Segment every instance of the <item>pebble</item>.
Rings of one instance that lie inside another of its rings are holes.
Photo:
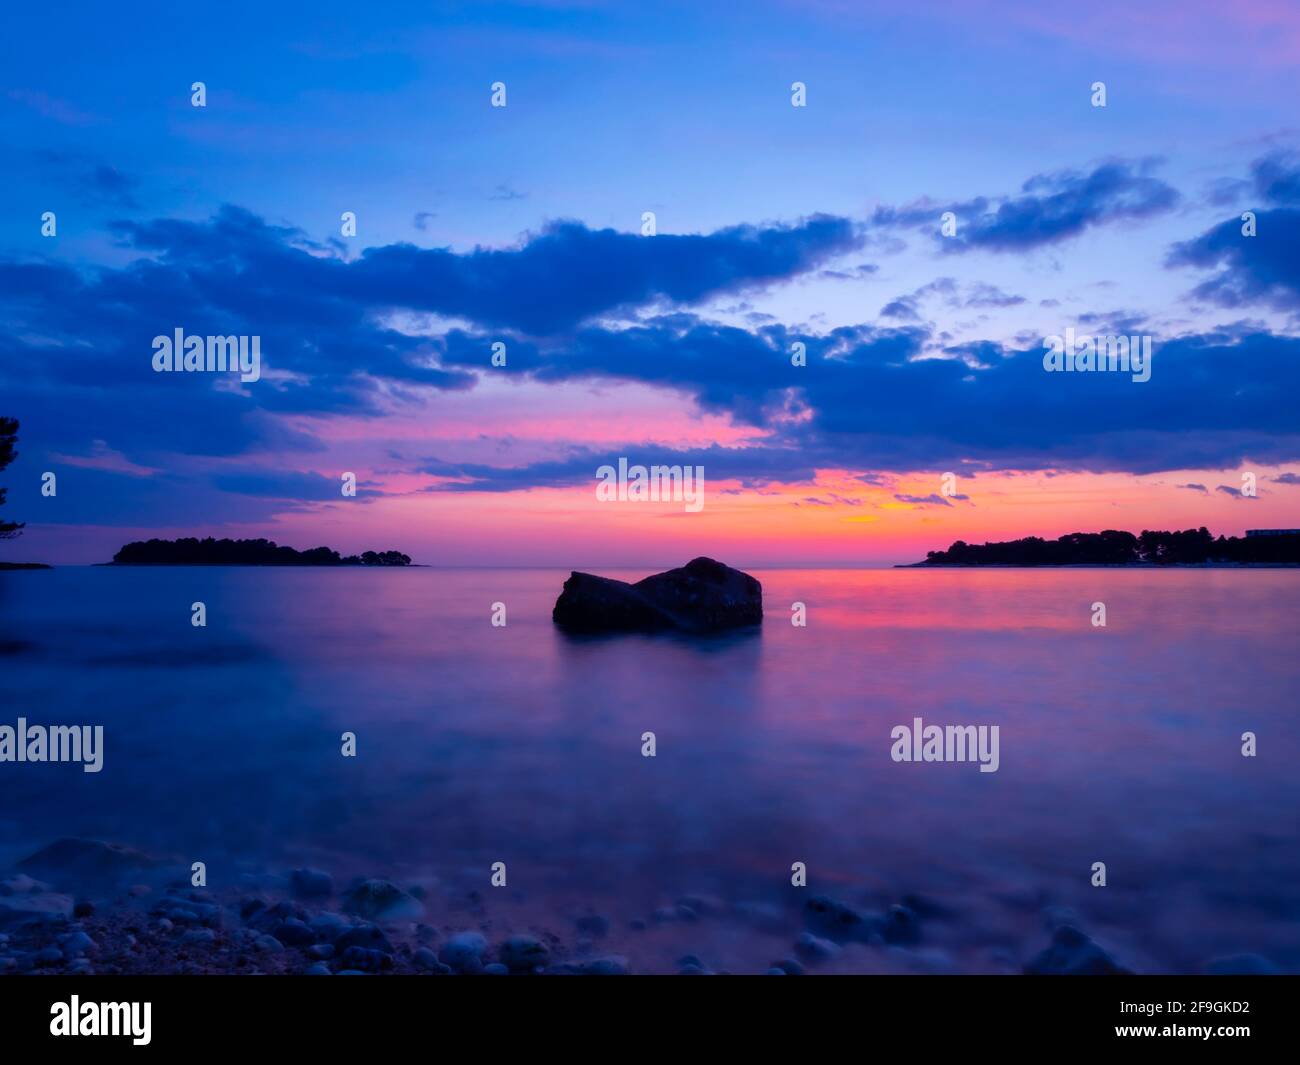
[[[1072,926],[1066,925],[1057,928],[1054,933],[1052,945],[1038,955],[1024,967],[1024,973],[1031,975],[1103,975],[1126,974],[1130,971],[1121,966],[1104,950],[1083,932]]]
[[[264,934],[257,937],[253,944],[257,949],[265,952],[274,953],[280,952],[284,949],[282,943],[273,936]]]
[[[522,934],[509,937],[501,947],[499,953],[500,960],[513,972],[530,972],[545,965],[549,958],[549,950],[543,943],[534,937]]]
[[[913,911],[902,905],[893,905],[887,912],[882,932],[883,937],[887,943],[895,945],[910,945],[919,942],[921,938],[921,928],[919,919]]]
[[[439,955],[441,961],[458,973],[477,973],[483,969],[483,961],[488,945],[486,939],[479,933],[467,931],[452,935],[443,946]]]
[[[585,961],[579,965],[580,975],[604,976],[627,975],[629,971],[628,963],[625,958],[617,956],[608,956]]]
[[[509,970],[507,966],[498,962],[494,962],[484,966],[483,972],[488,975],[503,976],[509,974]]]
[[[307,968],[304,974],[314,976],[327,976],[331,975],[329,968],[323,961],[318,961]]]
[[[794,945],[795,951],[801,956],[811,961],[823,961],[831,959],[839,954],[840,949],[835,943],[806,932],[800,935]]]
[[[335,953],[335,949],[333,945],[329,943],[317,943],[307,948],[306,953],[310,958],[317,960],[327,960],[333,957]]]
[[[379,879],[370,879],[362,882],[350,890],[345,897],[343,908],[345,912],[357,914],[368,919],[382,918],[388,920],[412,919],[423,915],[423,906],[419,901],[390,881]]]
[[[65,960],[62,952],[56,945],[50,945],[43,948],[31,955],[31,959],[34,964],[38,966],[47,965],[53,965]]]
[[[64,957],[71,959],[85,954],[96,949],[96,943],[90,936],[83,931],[77,931],[61,937],[60,942]]]
[[[213,944],[216,938],[215,933],[209,928],[196,928],[186,931],[181,937],[179,942],[183,945],[206,946]]]
[[[386,935],[376,925],[363,923],[349,928],[335,939],[335,949],[341,952],[353,946],[358,946],[382,951],[391,954],[394,949]]]
[[[1204,967],[1207,974],[1220,976],[1235,975],[1281,975],[1281,969],[1268,959],[1258,954],[1245,953],[1215,958],[1206,963]]]
[[[819,895],[807,900],[804,909],[805,922],[821,935],[837,942],[855,941],[864,942],[869,941],[879,919],[871,920],[851,907],[823,895]]]
[[[278,924],[271,934],[282,943],[289,946],[301,946],[311,944],[316,938],[316,933],[299,919],[291,917],[284,920]]]

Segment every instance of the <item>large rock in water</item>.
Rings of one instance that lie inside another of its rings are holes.
[[[554,607],[553,620],[560,628],[577,633],[652,632],[670,630],[705,633],[762,623],[761,584],[753,577],[708,558],[696,558],[685,566],[648,577],[634,584],[573,571]]]

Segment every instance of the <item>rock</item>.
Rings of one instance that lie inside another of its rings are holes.
[[[35,952],[31,957],[32,962],[37,966],[51,966],[56,965],[64,960],[63,954],[59,947],[51,944]]]
[[[549,959],[549,950],[540,940],[528,935],[515,935],[506,940],[499,950],[499,960],[513,972],[531,972],[540,967],[544,967]]]
[[[24,874],[20,874],[0,880],[0,896],[6,896],[45,893],[51,890],[49,886]]]
[[[14,928],[34,924],[65,922],[72,912],[73,904],[71,897],[58,893],[42,892],[0,898],[0,928]]]
[[[442,965],[435,952],[427,947],[422,947],[414,952],[411,960],[417,969],[424,971],[437,971]]]
[[[317,976],[328,976],[332,975],[328,966],[322,961],[318,961],[310,966],[304,971],[304,975]]]
[[[879,919],[866,916],[847,905],[822,895],[812,897],[805,903],[804,912],[805,921],[813,931],[837,943],[850,942],[869,942],[873,932],[879,932]]]
[[[1281,975],[1280,967],[1258,954],[1245,953],[1215,958],[1205,964],[1204,970],[1207,975],[1221,976],[1240,975]]]
[[[309,868],[295,869],[290,873],[290,887],[296,897],[306,899],[324,898],[333,894],[334,890],[333,878],[329,873]]]
[[[592,959],[581,964],[580,969],[582,975],[604,976],[619,975],[627,975],[629,971],[628,961],[624,958],[619,956],[609,956]]]
[[[762,623],[761,585],[755,578],[708,558],[696,558],[683,567],[654,575],[633,584],[579,572],[572,572],[553,608],[553,622],[563,630],[583,634],[677,630],[694,633],[706,633]]]
[[[290,917],[280,922],[271,933],[277,940],[288,946],[303,946],[312,944],[316,938],[316,933],[299,919]]]
[[[305,952],[307,956],[315,960],[327,960],[333,957],[335,953],[335,949],[333,945],[329,943],[317,943],[308,947]]]
[[[822,961],[831,959],[839,954],[840,949],[835,943],[806,932],[800,935],[793,946],[797,954],[811,961]]]
[[[393,968],[393,959],[390,953],[379,950],[355,946],[347,948],[342,954],[341,963],[349,968],[369,972],[379,972]]]
[[[693,966],[699,968],[704,968],[703,963],[695,954],[687,954],[677,959],[676,964],[680,967]]]
[[[509,970],[507,966],[498,962],[488,964],[484,966],[483,973],[487,975],[495,975],[500,976],[509,975]]]
[[[338,936],[334,944],[336,951],[343,952],[352,946],[356,946],[383,951],[392,954],[393,946],[384,933],[376,926],[369,924],[361,924],[348,929]]]
[[[905,906],[893,905],[887,912],[882,930],[882,935],[886,943],[893,945],[911,945],[919,942],[921,935],[920,922],[916,914]]]
[[[131,873],[157,866],[159,861],[142,852],[119,844],[79,838],[62,838],[20,862],[17,867],[25,872],[48,876],[57,883],[75,880],[80,883],[112,885]]]
[[[95,906],[93,902],[83,900],[78,902],[74,906],[72,915],[76,920],[93,916],[96,911]]]
[[[349,929],[349,924],[347,920],[338,914],[327,912],[322,912],[312,917],[308,924],[318,940],[332,942]]]
[[[344,898],[344,912],[356,914],[371,920],[381,919],[389,921],[408,920],[421,916],[424,912],[422,904],[390,881],[379,879],[368,879],[352,888]]]
[[[1051,945],[1023,968],[1028,975],[1112,975],[1127,974],[1131,971],[1120,965],[1088,936],[1073,926],[1066,925],[1056,928]]]
[[[93,967],[91,962],[88,958],[80,957],[70,963],[67,970],[69,974],[80,975],[89,975],[93,973]]]
[[[805,968],[798,961],[791,959],[781,959],[772,963],[772,967],[781,971],[786,975],[797,976],[805,974]]]
[[[706,969],[699,966],[693,965],[684,965],[678,971],[678,975],[683,976],[692,976],[709,975]]]
[[[776,967],[772,967],[765,971],[765,975],[780,975],[784,976],[788,974],[783,969]]]
[[[901,896],[901,904],[924,920],[951,920],[957,918],[957,911],[946,905],[921,894],[911,893]]]
[[[168,932],[173,930],[174,926],[171,920],[165,917],[158,921],[157,926],[161,931]]]
[[[208,946],[215,943],[215,933],[209,928],[195,928],[187,931],[180,937],[180,944],[191,946]]]
[[[488,947],[486,939],[479,933],[466,931],[451,936],[443,946],[439,955],[441,961],[455,971],[461,973],[477,973],[483,970],[483,963]]]
[[[264,934],[257,937],[254,943],[254,947],[258,950],[268,953],[277,953],[283,951],[283,944],[273,936]]]
[[[60,944],[64,957],[70,959],[78,957],[96,949],[96,943],[85,931],[76,931],[60,937]]]

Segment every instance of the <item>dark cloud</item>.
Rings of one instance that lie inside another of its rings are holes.
[[[1168,266],[1219,270],[1193,290],[1193,297],[1230,308],[1259,304],[1286,310],[1300,309],[1300,205],[1300,154],[1280,151],[1258,160],[1251,166],[1255,191],[1267,208],[1256,211],[1255,236],[1245,236],[1241,218],[1234,216],[1191,240],[1174,245],[1167,259]]]
[[[848,326],[819,336],[774,325],[745,330],[680,315],[621,330],[583,329],[561,342],[511,341],[510,366],[538,381],[613,380],[646,383],[679,390],[704,409],[765,430],[819,466],[855,470],[990,468],[1150,472],[1191,468],[1233,468],[1248,457],[1257,462],[1285,462],[1300,454],[1300,430],[1291,398],[1300,381],[1300,339],[1260,332],[1231,330],[1157,342],[1150,381],[1134,382],[1125,374],[1050,374],[1043,371],[1041,346],[1020,349],[984,342],[943,352],[950,357],[930,358],[932,335],[921,327]],[[488,337],[453,330],[445,336],[439,361],[449,367],[484,366],[488,356]],[[808,366],[791,367],[788,353],[796,341],[806,345]]]
[[[933,493],[926,496],[922,496],[907,494],[895,494],[895,500],[905,503],[922,506],[935,505],[948,507],[952,505],[947,498],[937,493]]]
[[[1076,236],[1090,228],[1118,221],[1145,219],[1171,210],[1181,199],[1174,188],[1152,175],[1154,161],[1112,161],[1098,165],[1090,171],[1068,170],[1034,176],[1024,183],[1019,196],[1000,198],[977,197],[963,202],[944,203],[925,201],[902,208],[879,208],[872,219],[876,226],[932,229],[942,250],[954,252],[982,249],[1000,252],[1016,252],[1051,245]],[[956,235],[947,238],[940,233],[941,215],[950,211],[957,217]]]
[[[140,183],[139,179],[105,163],[97,161],[81,153],[44,150],[37,153],[37,159],[43,174],[49,182],[68,191],[81,205],[107,207],[133,210],[139,207],[135,194]]]

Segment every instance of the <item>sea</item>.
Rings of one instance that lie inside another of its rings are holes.
[[[442,926],[547,929],[584,951],[583,927],[645,971],[673,971],[684,953],[719,971],[760,971],[791,951],[808,897],[823,896],[872,914],[906,899],[927,914],[919,943],[849,945],[821,959],[829,972],[1018,972],[1070,922],[1135,972],[1200,972],[1216,957],[1250,953],[1287,972],[1300,968],[1300,571],[1241,569],[762,570],[763,626],[723,636],[565,636],[550,615],[568,571],[548,569],[72,567],[0,574],[0,723],[102,725],[103,769],[87,774],[79,764],[0,763],[0,869],[63,836],[118,842],[186,865],[202,860],[211,886],[237,889],[306,865],[348,878],[382,876],[418,892]],[[1000,751],[995,773],[972,761],[896,761],[894,735],[919,725],[997,727]],[[648,570],[608,574],[636,581]]]

